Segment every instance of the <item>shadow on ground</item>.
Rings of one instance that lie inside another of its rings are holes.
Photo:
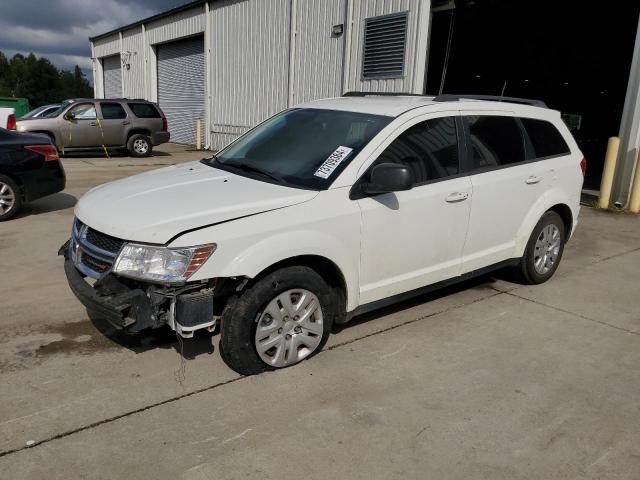
[[[75,196],[62,192],[60,192],[34,201],[29,203],[24,204],[22,208],[18,213],[15,218],[23,218],[33,215],[37,215],[59,211],[73,208],[77,202],[77,198]]]

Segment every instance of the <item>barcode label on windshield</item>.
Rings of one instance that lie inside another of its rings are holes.
[[[328,179],[333,172],[346,157],[352,152],[352,148],[343,146],[339,146],[323,163],[317,170],[314,174],[316,176],[324,179]]]

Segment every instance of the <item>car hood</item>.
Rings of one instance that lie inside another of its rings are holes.
[[[126,240],[163,244],[182,232],[308,201],[315,197],[318,192],[287,187],[237,175],[196,162],[189,162],[180,165],[154,170],[96,187],[83,196],[76,205],[75,214],[82,222],[103,233]]]

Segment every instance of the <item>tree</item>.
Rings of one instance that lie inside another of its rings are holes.
[[[14,55],[10,60],[0,51],[0,96],[10,96],[27,98],[32,108],[46,104],[59,102],[69,98],[93,98],[93,90],[79,66],[76,65],[73,71],[59,70],[46,58],[42,57],[38,58],[32,53],[26,56],[19,54]]]

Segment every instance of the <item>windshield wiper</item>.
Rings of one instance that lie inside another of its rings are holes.
[[[255,173],[269,178],[279,183],[285,183],[283,179],[275,175],[254,166],[245,164],[226,163],[222,163],[223,165],[243,171]],[[216,158],[217,164],[221,164],[217,159]]]

